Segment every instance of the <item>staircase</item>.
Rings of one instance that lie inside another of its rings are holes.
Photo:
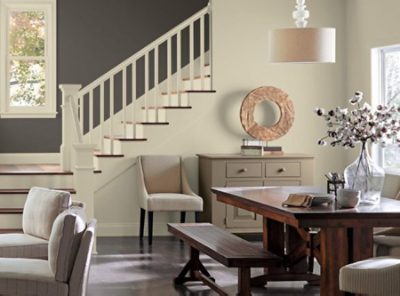
[[[151,153],[152,147],[178,129],[179,125],[186,124],[181,118],[183,113],[192,114],[194,100],[203,99],[203,96],[214,93],[213,87],[211,15],[210,4],[153,42],[83,88],[79,85],[60,85],[63,97],[61,162],[60,166],[39,165],[17,166],[0,165],[0,184],[8,184],[4,186],[0,185],[0,218],[4,231],[20,229],[22,209],[28,190],[31,186],[41,186],[53,188],[64,188],[74,194],[76,199],[85,202],[88,217],[94,216],[94,193],[135,162],[135,155]]]

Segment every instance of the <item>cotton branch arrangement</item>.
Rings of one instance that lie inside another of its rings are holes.
[[[326,111],[322,108],[316,108],[315,113],[326,121],[327,129],[327,135],[319,140],[318,144],[324,146],[330,144],[332,147],[339,146],[346,148],[354,148],[357,143],[363,143],[364,145],[369,141],[372,143],[380,143],[383,147],[389,143],[396,143],[400,145],[400,140],[399,136],[400,128],[400,107],[396,106],[390,106],[378,105],[375,110],[367,103],[361,104],[363,97],[363,93],[358,91],[354,95],[348,102],[353,106],[353,109],[337,107],[333,110]]]

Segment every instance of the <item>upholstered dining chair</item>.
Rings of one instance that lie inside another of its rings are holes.
[[[389,228],[380,229],[374,233],[374,252],[375,256],[385,256],[400,257],[400,227],[391,227]],[[400,200],[400,190],[396,195],[395,199]]]
[[[400,272],[400,258],[390,257],[377,257],[353,263],[345,266],[340,269],[339,280],[339,286],[341,291],[364,295],[375,296],[396,296],[400,295],[400,282],[399,278]]]
[[[27,258],[0,258],[0,295],[17,296],[85,296],[86,292],[96,221],[92,220],[86,224],[78,215],[65,211],[58,216],[55,220],[51,232],[48,248],[48,260]]]
[[[68,192],[37,187],[32,187],[29,192],[24,206],[22,218],[22,227],[23,233],[10,233],[0,234],[0,257],[42,258],[47,258],[48,250],[48,243],[53,223],[57,216],[62,212],[70,208],[72,204],[70,193]]]
[[[148,214],[148,244],[152,245],[153,227],[153,212],[168,211],[181,211],[181,223],[185,222],[185,216],[187,211],[191,211],[195,212],[197,218],[197,213],[203,211],[203,202],[202,198],[193,193],[190,187],[183,167],[183,163],[180,156],[164,155],[142,155],[137,158],[137,168],[138,194],[140,210],[140,239],[143,239],[146,210]]]

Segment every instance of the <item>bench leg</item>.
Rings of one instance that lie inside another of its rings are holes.
[[[241,296],[250,296],[251,294],[251,278],[250,280],[251,275],[250,268],[248,267],[243,267],[238,269],[238,295]]]
[[[174,280],[175,285],[181,285],[189,281],[199,281],[198,274],[200,272],[212,281],[215,281],[215,279],[211,277],[209,273],[199,259],[199,251],[191,247],[190,252],[190,259],[179,274]],[[187,273],[191,274],[187,277]]]

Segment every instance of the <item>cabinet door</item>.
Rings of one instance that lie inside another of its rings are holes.
[[[227,205],[226,208],[226,228],[262,228],[262,223],[261,218],[253,212],[250,212],[233,206]],[[263,186],[263,180],[249,181],[237,181],[227,181],[226,187],[256,187]]]

